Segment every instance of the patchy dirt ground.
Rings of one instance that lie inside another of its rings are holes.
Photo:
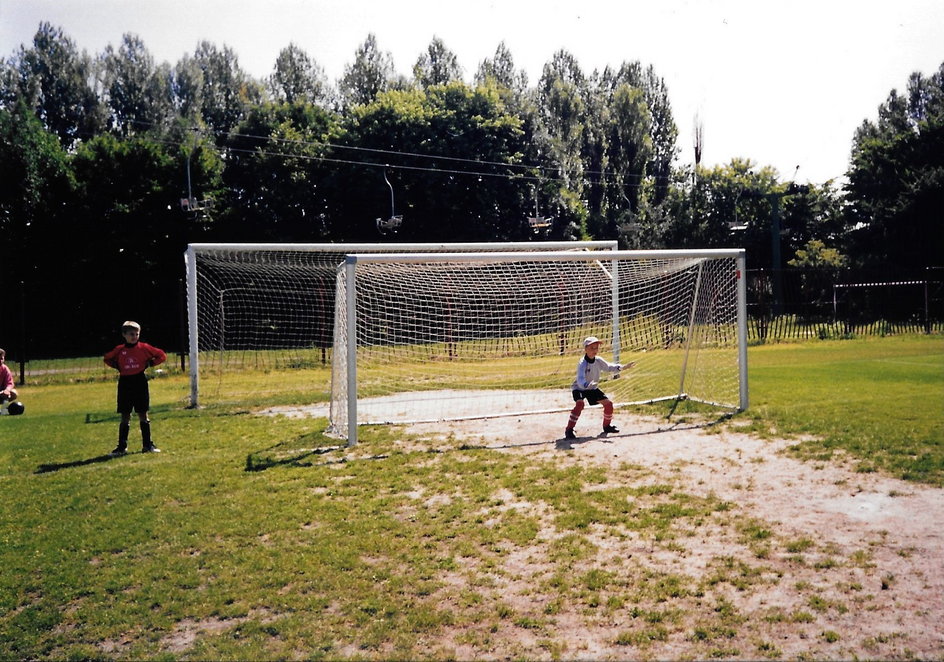
[[[873,474],[862,474],[837,464],[798,461],[781,452],[794,441],[764,441],[736,431],[736,426],[674,425],[662,419],[631,418],[617,413],[622,432],[603,437],[583,436],[569,443],[561,439],[566,413],[414,426],[412,432],[564,462],[617,467],[625,463],[651,468],[653,481],[670,477],[679,490],[694,495],[713,495],[731,503],[736,516],[761,520],[776,537],[750,549],[720,532],[676,541],[669,548],[604,535],[593,542],[613,558],[635,557],[657,572],[702,576],[718,570],[718,564],[758,569],[763,579],[742,590],[732,587],[725,595],[744,622],[711,642],[713,630],[688,623],[665,638],[636,646],[615,643],[628,626],[620,617],[587,619],[578,614],[559,614],[555,621],[555,639],[569,642],[561,656],[581,659],[778,658],[839,659],[944,659],[944,491]],[[500,589],[504,600],[523,612],[534,611],[535,592],[528,589],[532,579],[546,573],[539,556],[521,552],[509,559],[512,581]],[[585,410],[577,431],[598,428],[599,408]],[[481,655],[481,651],[458,646],[458,657]],[[497,658],[512,652],[497,649]]]
[[[550,623],[549,629],[521,627],[483,632],[456,631],[429,642],[430,648],[463,659],[739,659],[907,659],[944,660],[944,490],[856,471],[840,462],[804,462],[782,452],[796,441],[761,440],[737,430],[736,420],[719,426],[616,414],[621,433],[593,437],[600,424],[600,408],[589,408],[583,412],[575,441],[562,440],[566,412],[414,426],[409,431],[442,447],[477,446],[580,466],[639,467],[640,480],[672,484],[675,492],[724,500],[742,528],[739,535],[733,526],[702,527],[695,533],[663,543],[600,530],[587,533],[598,552],[596,558],[622,567],[629,581],[652,581],[651,577],[686,577],[692,585],[712,586],[710,594],[692,595],[637,616],[629,607],[547,609],[555,596],[545,588],[555,569],[546,552],[548,540],[560,534],[548,523],[534,549],[516,549],[497,572],[488,572],[492,597],[516,612]],[[441,596],[444,606],[460,596],[474,572],[456,573]],[[504,507],[536,513],[540,505],[515,502],[513,494],[504,494]],[[743,533],[743,523],[754,521],[760,534],[752,541]],[[279,411],[270,413],[324,416],[322,411]]]

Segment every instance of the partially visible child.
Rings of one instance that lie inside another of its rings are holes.
[[[104,355],[105,364],[120,371],[117,390],[117,411],[121,416],[118,444],[111,454],[122,455],[126,453],[130,426],[131,411],[137,412],[142,436],[143,448],[142,452],[161,452],[152,442],[149,416],[149,387],[145,371],[148,367],[158,365],[166,361],[166,353],[160,349],[139,341],[141,327],[137,322],[125,321],[121,328],[121,333],[125,341]]]
[[[595,337],[589,336],[583,342],[585,354],[578,364],[576,378],[571,386],[575,405],[570,414],[565,433],[565,439],[576,439],[574,428],[585,406],[585,399],[592,406],[599,404],[603,404],[603,433],[618,433],[619,431],[612,423],[614,404],[599,387],[599,381],[602,372],[618,372],[625,367],[631,367],[635,363],[630,363],[625,366],[618,364],[611,364],[597,356],[602,342]]]
[[[5,363],[5,350],[0,347],[0,404],[4,404],[16,400],[18,395],[16,390],[12,372]]]

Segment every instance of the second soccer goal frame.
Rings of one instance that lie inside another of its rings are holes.
[[[609,251],[618,248],[615,240],[581,241],[437,243],[191,243],[184,254],[186,276],[190,385],[190,406],[197,407],[208,401],[237,403],[249,391],[256,400],[284,396],[283,380],[274,380],[265,388],[259,376],[279,372],[288,366],[309,367],[316,365],[327,366],[331,360],[336,268],[352,253],[384,253],[548,251]],[[328,391],[329,379],[304,386],[310,391]]]
[[[358,425],[447,421],[567,411],[573,406],[570,389],[586,336],[596,336],[603,342],[601,353],[608,361],[635,365],[601,386],[617,406],[686,399],[729,410],[744,410],[748,407],[745,254],[744,249],[651,251],[349,254],[337,270],[329,434],[356,444]]]

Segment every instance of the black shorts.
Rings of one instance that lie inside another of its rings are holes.
[[[149,392],[148,381],[144,372],[133,375],[120,376],[118,381],[117,394],[117,412],[121,414],[129,414],[135,410],[138,414],[149,412]]]
[[[579,401],[585,398],[591,406],[598,404],[599,402],[608,398],[604,392],[598,388],[596,389],[582,391],[576,389],[572,391],[573,397],[575,402]]]

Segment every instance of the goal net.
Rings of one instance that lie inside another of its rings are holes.
[[[615,251],[602,253],[352,254],[338,267],[329,433],[356,444],[358,424],[428,422],[564,411],[573,407],[570,390],[585,337],[593,335],[603,340],[602,356],[608,360],[637,365],[601,386],[617,406],[683,398],[734,410],[747,407],[744,254],[743,250],[707,250],[703,251]]]
[[[530,250],[568,251],[615,250],[616,241],[584,241],[580,242],[553,242],[421,244],[190,244],[185,254],[189,340],[190,404],[195,407],[208,401],[223,402],[267,401],[276,403],[306,397],[327,400],[330,387],[336,269],[348,253],[403,252],[476,252]],[[291,371],[291,378],[285,378],[285,371]]]

